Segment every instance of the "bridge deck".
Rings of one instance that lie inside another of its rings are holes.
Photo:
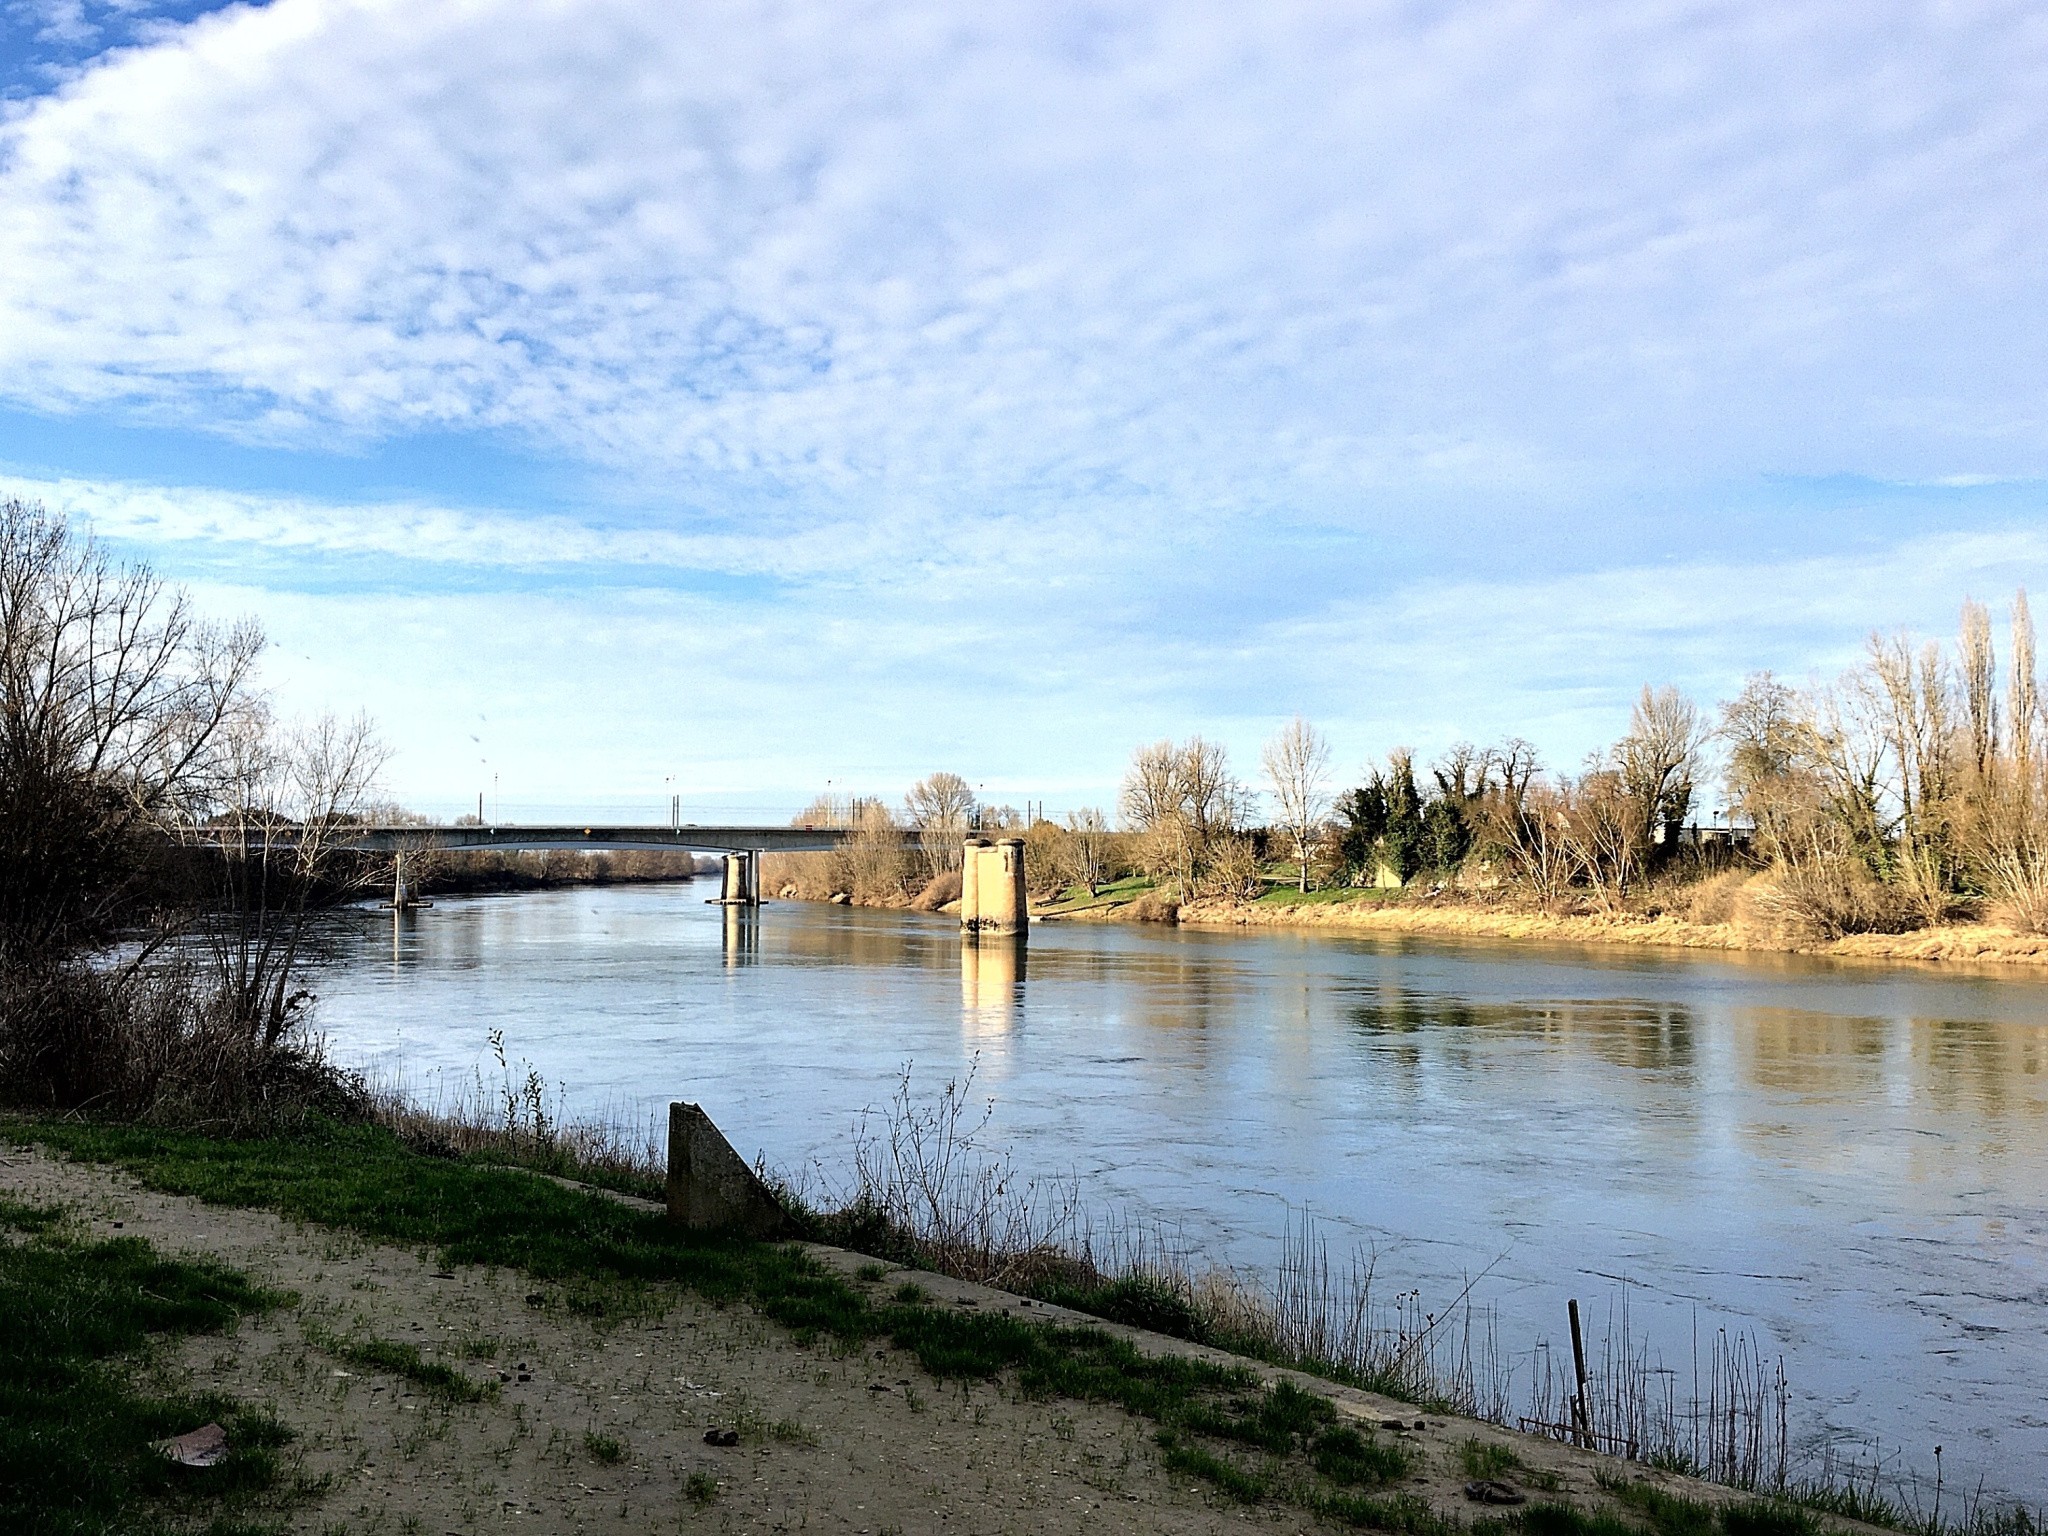
[[[818,826],[664,826],[592,825],[511,825],[418,827],[390,826],[364,828],[347,838],[345,846],[365,851],[394,851],[493,849],[512,852],[545,849],[636,849],[717,852],[746,851],[777,852],[816,851],[834,849],[852,835],[848,829]],[[904,840],[914,841],[916,833],[907,833]]]

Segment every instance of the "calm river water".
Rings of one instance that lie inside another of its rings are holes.
[[[1839,1436],[1925,1469],[1941,1444],[1947,1481],[2048,1502],[2048,983],[1948,970],[1464,942],[1048,924],[1033,930],[1025,971],[962,948],[951,919],[801,904],[772,905],[736,934],[697,885],[450,900],[416,916],[367,922],[318,982],[320,1022],[337,1053],[427,1097],[497,1074],[486,1031],[562,1089],[571,1110],[646,1118],[674,1097],[700,1100],[739,1148],[785,1168],[844,1165],[858,1112],[886,1101],[905,1062],[927,1096],[979,1056],[978,1086],[997,1101],[990,1136],[1029,1170],[1078,1172],[1091,1199],[1176,1228],[1204,1256],[1253,1269],[1272,1262],[1292,1211],[1311,1210],[1334,1248],[1374,1245],[1381,1286],[1448,1300],[1473,1272],[1510,1351],[1560,1336],[1568,1296],[1602,1319],[1626,1286],[1634,1325],[1689,1375],[1694,1329],[1751,1328],[1792,1377],[1797,1445]]]

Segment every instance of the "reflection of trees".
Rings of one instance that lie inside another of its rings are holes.
[[[1749,1077],[1753,1085],[1794,1092],[1864,1096],[1881,1092],[1885,1073],[1886,1037],[1892,1025],[1884,1018],[1847,1016],[1800,1009],[1762,1007],[1743,1010],[1741,1017],[1748,1023]]]
[[[1913,1052],[1923,1073],[1928,1101],[1943,1111],[1975,1112],[1995,1119],[2048,1119],[2048,1032],[2038,1027],[1941,1020],[1913,1020],[1912,1029]]]
[[[1351,1027],[1372,1037],[1444,1035],[1447,1048],[1466,1049],[1475,1030],[1516,1039],[1549,1041],[1571,1048],[1582,1048],[1611,1065],[1640,1071],[1691,1074],[1697,1062],[1697,1024],[1691,1009],[1684,1004],[1641,1001],[1557,1001],[1542,1003],[1486,1003],[1449,995],[1398,992],[1372,1001],[1352,1004],[1347,1013]]]

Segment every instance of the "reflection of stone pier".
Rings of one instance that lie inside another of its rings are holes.
[[[970,1038],[1007,1035],[1016,1023],[1026,971],[1026,949],[1021,935],[1009,935],[961,944],[961,964],[963,1032]]]
[[[757,907],[737,902],[726,902],[723,908],[722,949],[725,963],[728,969],[755,963],[758,957],[760,920]]]
[[[1021,942],[1029,930],[1023,839],[1012,837],[991,844],[984,838],[969,839],[964,846],[960,919],[964,934],[1012,937]]]

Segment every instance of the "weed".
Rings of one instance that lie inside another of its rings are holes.
[[[1498,1479],[1525,1470],[1525,1463],[1512,1449],[1504,1445],[1484,1441],[1469,1436],[1458,1447],[1459,1463],[1466,1476],[1475,1479]]]
[[[625,1452],[622,1444],[617,1438],[593,1431],[584,1433],[583,1442],[585,1450],[594,1460],[606,1465],[615,1465],[622,1460]]]
[[[1523,1536],[1643,1536],[1638,1528],[1607,1511],[1588,1513],[1559,1502],[1543,1502],[1530,1505],[1516,1514],[1508,1524]]]
[[[1310,1459],[1317,1471],[1339,1484],[1375,1486],[1397,1481],[1414,1470],[1415,1454],[1399,1443],[1387,1443],[1351,1427],[1341,1426],[1324,1430],[1310,1446]]]
[[[929,1300],[929,1293],[922,1287],[914,1282],[903,1282],[894,1292],[894,1300],[901,1305],[919,1305]]]
[[[1425,1500],[1411,1494],[1373,1495],[1315,1490],[1302,1500],[1307,1508],[1329,1520],[1364,1529],[1390,1533],[1394,1536],[1466,1536],[1466,1530],[1458,1521],[1436,1514]]]
[[[1171,1430],[1163,1429],[1156,1434],[1164,1462],[1169,1469],[1202,1478],[1241,1503],[1254,1504],[1263,1500],[1273,1487],[1270,1478],[1199,1446],[1187,1443]]]
[[[689,1474],[684,1483],[684,1495],[692,1502],[700,1506],[708,1505],[717,1498],[720,1490],[718,1480],[710,1474],[702,1471],[696,1471]]]
[[[415,1345],[376,1339],[350,1339],[336,1336],[310,1324],[305,1331],[310,1343],[350,1363],[400,1377],[422,1387],[437,1397],[450,1402],[475,1403],[498,1396],[497,1383],[479,1383],[442,1362],[426,1360]]]
[[[887,1267],[879,1263],[870,1262],[861,1264],[856,1271],[856,1277],[859,1281],[872,1284],[881,1281],[887,1274]]]

